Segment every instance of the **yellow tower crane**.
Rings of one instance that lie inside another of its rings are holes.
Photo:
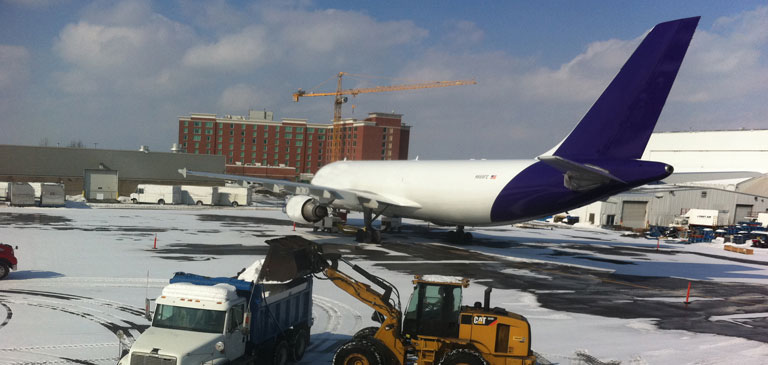
[[[369,93],[419,89],[478,84],[473,80],[438,81],[432,82],[408,84],[351,89],[342,90],[342,77],[345,75],[353,75],[345,72],[339,72],[337,76],[337,88],[335,92],[307,92],[301,89],[293,94],[293,101],[298,102],[301,97],[328,96],[334,96],[334,110],[330,158],[329,162],[337,161],[341,159],[342,153],[342,147],[340,142],[341,130],[341,106],[348,100],[345,95],[357,96],[358,94]]]

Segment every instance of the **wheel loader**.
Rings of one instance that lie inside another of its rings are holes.
[[[421,365],[443,364],[447,365],[464,364],[472,365],[491,364],[505,364],[534,365],[537,359],[531,350],[531,330],[526,318],[498,307],[490,308],[490,288],[486,289],[484,303],[476,302],[470,306],[462,306],[462,289],[468,287],[470,280],[439,276],[417,275],[413,281],[414,289],[404,315],[401,309],[398,289],[383,278],[374,275],[337,254],[324,253],[320,245],[298,236],[288,236],[266,241],[270,246],[259,280],[282,281],[305,275],[323,275],[341,289],[375,310],[372,318],[382,325],[362,329],[336,350],[333,360],[334,365],[373,365],[417,363]],[[381,290],[353,278],[339,269],[339,262],[345,264]]]

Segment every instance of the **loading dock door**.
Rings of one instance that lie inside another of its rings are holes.
[[[747,217],[751,214],[753,207],[753,205],[741,205],[737,204],[735,210],[734,217],[734,221],[730,223],[734,224],[740,221],[747,221]]]
[[[622,226],[634,228],[646,228],[646,214],[647,202],[643,201],[624,201],[622,207],[622,217],[621,215]]]

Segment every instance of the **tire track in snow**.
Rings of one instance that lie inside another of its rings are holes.
[[[3,302],[0,302],[0,305],[5,308],[6,312],[6,316],[5,320],[1,323],[0,324],[0,329],[9,323],[13,316],[13,313],[10,307]]]

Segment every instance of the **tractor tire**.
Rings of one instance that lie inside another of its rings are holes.
[[[369,339],[373,338],[380,327],[374,326],[370,326],[372,327],[366,327],[360,330],[353,335],[353,339]]]
[[[302,359],[307,348],[308,348],[310,340],[310,335],[308,329],[305,327],[301,327],[295,330],[291,338],[290,344],[289,359],[292,361],[297,362]]]
[[[4,279],[9,273],[10,271],[10,267],[4,262],[0,262],[0,280]]]
[[[382,357],[379,353],[374,345],[369,341],[361,339],[353,339],[340,347],[335,353],[332,361],[333,365],[384,365]]]
[[[477,352],[471,349],[456,349],[448,352],[444,355],[438,364],[441,365],[488,365],[487,361]]]

